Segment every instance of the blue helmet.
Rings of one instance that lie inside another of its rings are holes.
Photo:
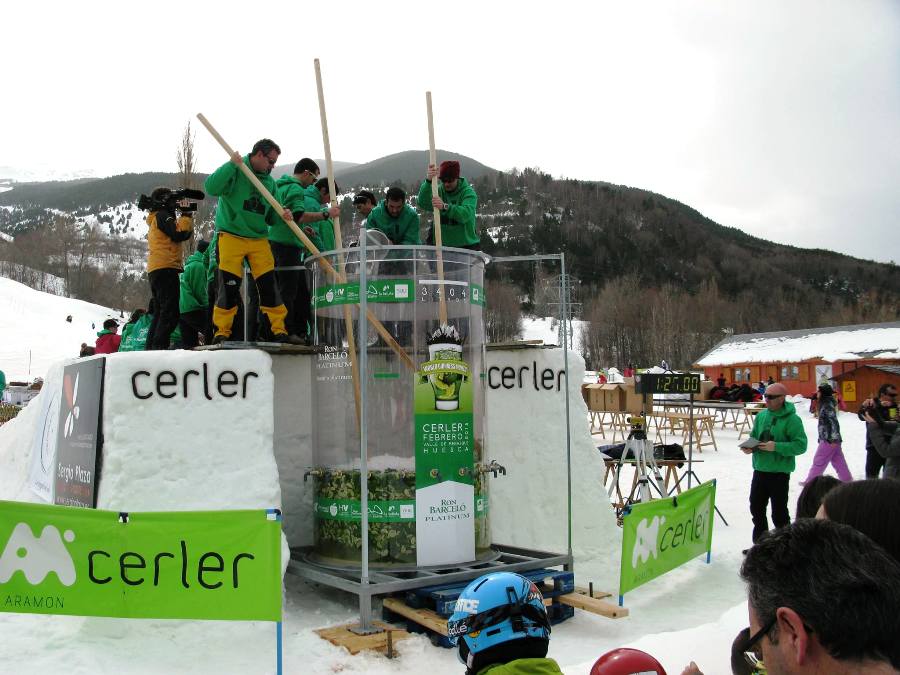
[[[458,656],[464,664],[479,653],[507,642],[528,638],[534,638],[547,641],[551,632],[549,621],[541,592],[532,581],[518,574],[507,572],[498,572],[482,576],[470,583],[458,598],[454,612],[448,620],[448,634],[451,644],[458,645]]]

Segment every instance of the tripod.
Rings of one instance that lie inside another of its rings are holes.
[[[664,482],[654,457],[653,448],[653,443],[647,439],[643,417],[630,417],[628,421],[631,426],[631,430],[625,442],[625,446],[614,474],[614,480],[607,491],[611,502],[613,493],[619,481],[623,465],[631,454],[635,461],[636,479],[628,496],[620,508],[617,507],[617,516],[621,517],[621,511],[632,503],[649,501],[653,498],[650,488],[652,487],[660,498],[666,497],[662,489]]]

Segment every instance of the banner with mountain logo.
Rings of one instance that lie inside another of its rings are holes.
[[[116,512],[16,502],[0,501],[0,610],[7,612],[134,618],[248,620],[281,621],[281,522],[262,509],[246,511],[138,513],[121,514]]]

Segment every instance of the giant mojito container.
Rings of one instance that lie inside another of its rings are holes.
[[[444,283],[438,277],[435,247],[374,246],[367,249],[367,307],[410,360],[402,357],[370,323],[359,335],[359,252],[354,248],[322,255],[309,260],[315,322],[313,338],[322,351],[317,356],[313,374],[314,450],[314,544],[312,558],[321,564],[358,568],[362,550],[361,521],[360,438],[353,372],[360,357],[350,349],[349,324],[357,348],[367,350],[366,397],[361,403],[365,412],[368,458],[369,564],[393,568],[460,564],[494,556],[490,547],[488,482],[483,472],[484,386],[481,376],[484,347],[484,270],[486,255],[459,249],[443,249]],[[447,310],[447,324],[439,322],[439,294],[443,292]],[[333,278],[323,260],[343,274],[343,280]]]

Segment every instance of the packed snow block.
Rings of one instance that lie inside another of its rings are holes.
[[[533,349],[488,349],[486,361],[486,424],[485,461],[494,459],[507,468],[507,475],[490,479],[490,510],[493,543],[565,553],[567,544],[567,495],[564,356],[562,350],[537,347]],[[568,356],[573,516],[573,551],[577,560],[588,560],[611,572],[611,578],[617,578],[621,535],[602,484],[604,464],[591,439],[587,408],[580,392],[584,362],[580,355],[570,351]]]
[[[314,355],[302,354],[279,355],[275,353],[272,357],[274,377],[274,451],[280,477],[284,531],[290,546],[309,546],[313,544],[313,481],[303,481],[304,474],[313,464],[311,382]]]
[[[105,370],[103,424],[104,441],[97,508],[124,511],[247,509],[281,507],[278,472],[273,451],[273,402],[274,380],[271,356],[259,350],[185,351],[121,352],[108,356]]]

